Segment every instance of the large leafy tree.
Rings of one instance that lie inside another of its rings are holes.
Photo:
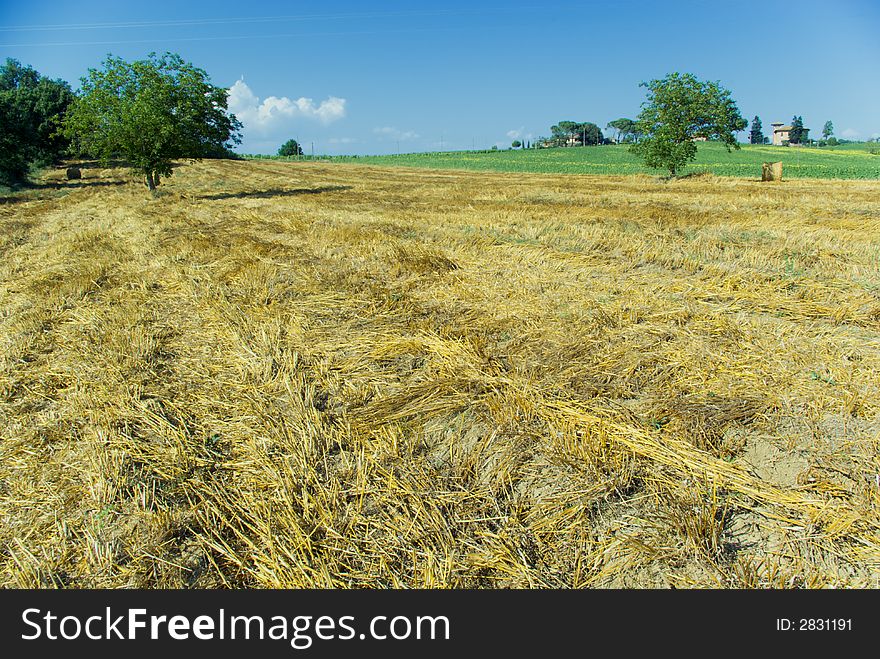
[[[750,144],[764,144],[764,136],[762,130],[762,123],[759,117],[756,115],[752,122],[750,132],[750,139],[749,137]]]
[[[166,53],[161,56],[151,53],[147,59],[130,62],[109,55],[101,69],[91,69],[82,80],[81,94],[72,107],[65,121],[65,131],[79,151],[104,161],[121,156],[140,174],[151,191],[159,185],[160,177],[172,175],[174,161],[182,159],[198,160],[240,143],[241,124],[228,110],[226,89],[212,85],[205,71],[185,61],[178,54]]]
[[[728,150],[739,149],[734,133],[745,129],[748,123],[741,115],[729,92],[718,83],[701,81],[691,74],[683,74],[675,72],[662,79],[644,82],[639,85],[648,88],[647,98],[638,117],[637,129],[642,135],[640,141],[629,148],[641,157],[649,167],[667,169],[671,176],[675,176],[690,161],[696,156],[695,138],[716,139],[725,144]]]
[[[12,95],[5,92],[0,92],[0,183],[10,185],[22,181],[26,176],[31,158],[30,149],[23,148],[22,133],[22,127],[26,125],[26,120],[24,114]]]
[[[31,67],[25,66],[13,59],[7,59],[0,71],[0,181],[8,185],[24,181],[31,164],[48,164],[60,157],[68,145],[67,140],[58,133],[61,119],[74,97],[67,82],[59,80],[51,80],[41,75]]]

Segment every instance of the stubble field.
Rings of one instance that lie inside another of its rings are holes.
[[[83,181],[63,182],[63,169],[46,173],[44,189],[7,198],[0,208],[0,585],[8,587],[880,587],[880,197],[875,181],[801,180],[774,184],[708,175],[667,182],[648,176],[572,176],[391,169],[341,164],[215,161],[181,167],[154,200],[121,169],[86,168]]]

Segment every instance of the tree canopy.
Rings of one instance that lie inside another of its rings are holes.
[[[691,74],[675,72],[662,79],[644,82],[639,85],[648,88],[647,98],[638,117],[637,129],[642,135],[640,141],[629,148],[641,157],[649,167],[667,169],[673,177],[690,161],[696,156],[697,149],[694,140],[698,138],[715,139],[725,144],[728,150],[739,149],[734,133],[744,129],[749,124],[741,115],[729,92],[718,83],[701,81]]]
[[[303,151],[298,142],[294,139],[290,139],[279,148],[278,155],[281,156],[299,156],[303,155]]]
[[[611,128],[615,129],[617,133],[615,140],[619,143],[628,141],[637,136],[637,121],[627,118],[620,118],[610,122],[606,125],[606,129]]]
[[[82,81],[81,95],[72,106],[64,124],[66,133],[79,152],[107,161],[113,157],[122,156],[135,171],[143,175],[147,186],[153,191],[159,184],[160,176],[171,176],[174,161],[180,159],[196,160],[207,157],[240,142],[241,123],[227,109],[227,89],[212,85],[205,71],[185,61],[178,54],[166,53],[161,56],[151,53],[147,59],[130,62],[108,55],[101,70],[91,68]]]
[[[794,116],[792,119],[791,129],[789,132],[789,144],[800,144],[807,140],[808,133],[808,129],[805,129],[803,125],[803,120],[801,116]]]
[[[61,119],[74,97],[69,85],[64,81],[45,78],[31,67],[23,65],[16,60],[8,58],[0,71],[0,182],[7,184],[19,183],[24,180],[31,164],[48,164],[60,157],[68,145],[67,140],[58,133]]]
[[[558,124],[551,127],[551,139],[554,146],[566,146],[577,145],[581,146],[602,144],[604,138],[600,129],[596,124],[589,122],[560,121]]]
[[[834,133],[833,121],[829,120],[825,122],[822,133],[824,139],[828,140]]]

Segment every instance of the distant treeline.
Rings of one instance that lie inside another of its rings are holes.
[[[597,124],[590,122],[561,121],[551,127],[551,137],[540,137],[531,145],[537,148],[565,147],[580,146],[593,146],[632,142],[637,141],[640,135],[637,122],[627,118],[620,118],[606,124],[606,130],[613,130],[613,137],[604,135],[602,131]]]

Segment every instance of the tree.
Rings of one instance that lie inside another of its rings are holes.
[[[595,123],[589,122],[580,123],[578,133],[582,145],[599,145],[603,143],[604,137],[600,128]]]
[[[518,140],[514,140],[511,145],[513,149],[519,148],[522,146],[522,142]]]
[[[790,144],[801,144],[806,138],[805,130],[804,130],[802,117],[798,116],[794,116],[792,120],[791,129],[789,132],[789,138],[788,140]]]
[[[68,141],[57,132],[61,119],[74,97],[69,85],[64,81],[45,78],[31,67],[22,65],[16,60],[9,58],[0,70],[0,182],[11,184],[23,182],[32,164],[48,164],[58,159],[68,147]]]
[[[600,129],[596,124],[589,122],[560,121],[558,124],[551,127],[551,140],[553,146],[594,145],[602,143],[603,137]]]
[[[618,143],[624,142],[628,139],[631,139],[634,134],[636,126],[636,121],[626,118],[620,118],[610,122],[606,125],[606,129],[611,128],[615,129],[617,133],[615,140]]]
[[[577,122],[565,120],[567,121],[561,121],[557,124],[551,127],[551,140],[554,146],[567,146],[570,142],[574,140],[578,125]]]
[[[12,94],[0,91],[0,184],[11,185],[23,181],[27,174],[31,158],[30,150],[22,147],[25,142],[21,139],[27,122],[23,112]]]
[[[765,138],[762,131],[762,123],[759,117],[756,115],[752,121],[750,133],[750,144],[765,144]]]
[[[186,62],[178,54],[166,53],[161,56],[151,53],[147,59],[129,63],[117,57],[107,56],[102,70],[90,69],[87,77],[82,78],[81,95],[73,105],[64,122],[65,131],[80,154],[88,154],[106,163],[111,157],[122,156],[137,173],[143,175],[146,185],[153,192],[159,184],[160,176],[172,175],[174,161],[180,159],[198,160],[240,142],[241,123],[227,111],[227,90],[211,84],[205,71]]]
[[[301,147],[295,139],[290,139],[279,148],[278,155],[281,156],[303,156],[303,151]]]
[[[825,122],[822,133],[824,139],[827,140],[833,135],[834,129],[832,121],[829,120]]]
[[[704,82],[689,74],[682,74],[675,72],[662,79],[639,84],[649,89],[638,118],[637,129],[642,135],[640,141],[630,147],[631,151],[641,157],[649,167],[668,169],[671,176],[676,176],[678,171],[696,156],[697,149],[693,139],[700,137],[720,140],[729,149],[739,149],[734,133],[745,129],[748,123],[741,115],[729,92],[717,82]]]

